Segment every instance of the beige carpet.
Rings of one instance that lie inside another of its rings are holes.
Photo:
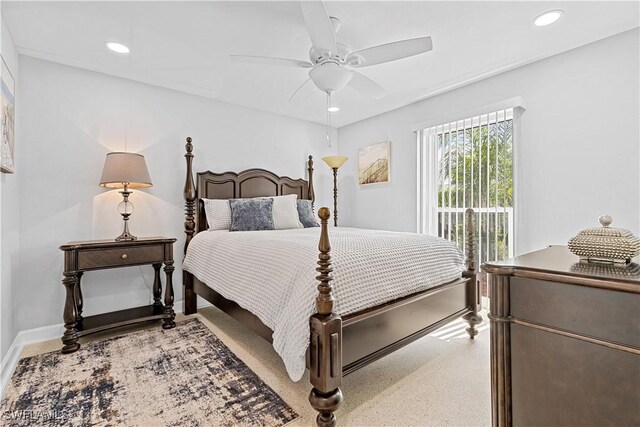
[[[483,426],[491,424],[490,393],[489,334],[486,324],[482,325],[480,334],[472,341],[465,337],[463,323],[459,322],[445,327],[430,336],[425,337],[382,359],[345,377],[343,383],[344,403],[337,413],[338,425],[345,426]],[[315,425],[315,413],[306,400],[311,387],[307,375],[298,383],[294,383],[288,378],[284,365],[268,343],[214,307],[200,310],[197,316],[241,359],[301,416],[289,426]],[[29,346],[24,349],[22,357],[59,349],[60,342],[56,340]],[[91,340],[121,333],[123,329],[87,338]],[[137,326],[138,330],[149,326]],[[178,314],[177,320],[185,318]]]

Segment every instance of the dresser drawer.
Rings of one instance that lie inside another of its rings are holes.
[[[104,268],[118,266],[135,265],[156,262],[162,262],[164,259],[164,245],[146,245],[144,246],[135,246],[122,248],[112,249],[86,250],[78,252],[78,269],[83,270]]]
[[[640,294],[609,290],[549,281],[512,277],[510,291],[511,315],[516,318],[608,341],[640,348]]]
[[[512,426],[580,426],[584,427],[627,426],[640,426],[640,356],[624,351],[615,350],[607,347],[515,324],[511,326]]]

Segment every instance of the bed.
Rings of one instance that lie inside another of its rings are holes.
[[[292,379],[299,380],[305,367],[309,369],[312,389],[308,400],[318,413],[318,426],[331,426],[336,424],[335,412],[343,399],[340,387],[342,377],[406,345],[453,320],[462,317],[469,323],[467,331],[472,340],[477,333],[475,326],[482,320],[478,313],[479,299],[472,209],[466,212],[465,259],[448,249],[450,244],[441,239],[407,233],[398,233],[342,228],[328,228],[329,209],[319,208],[320,227],[313,229],[238,232],[208,231],[202,199],[231,199],[280,196],[294,194],[299,198],[314,201],[312,156],[307,161],[307,180],[282,177],[263,169],[251,169],[236,173],[198,172],[194,181],[192,139],[187,137],[186,151],[185,216],[185,261],[183,265],[184,314],[196,314],[198,294],[270,342],[281,356]],[[420,264],[411,257],[417,254],[431,262],[411,272],[401,263]],[[386,295],[381,301],[364,297],[363,290]],[[434,251],[448,252],[448,258],[429,254],[427,245]],[[279,297],[276,284],[281,284],[288,298]],[[290,319],[285,313],[284,305],[297,314]],[[394,245],[406,252],[383,249]],[[345,290],[357,285],[357,293]],[[349,286],[339,286],[350,277]],[[335,243],[332,254],[330,235]],[[258,301],[252,304],[251,295]]]

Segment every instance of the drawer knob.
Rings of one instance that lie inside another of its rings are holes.
[[[125,259],[129,256],[125,253],[121,255],[122,260],[123,259]]]

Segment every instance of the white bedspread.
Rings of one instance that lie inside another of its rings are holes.
[[[183,267],[221,295],[253,313],[267,326],[273,330],[273,346],[284,362],[292,380],[300,381],[305,369],[305,354],[309,341],[309,318],[315,311],[315,298],[317,294],[316,268],[320,227],[288,230],[239,232],[209,231],[198,233],[190,243]],[[342,316],[448,282],[460,277],[464,267],[462,254],[454,244],[438,237],[415,234],[338,227],[329,229],[336,303],[335,311]]]

